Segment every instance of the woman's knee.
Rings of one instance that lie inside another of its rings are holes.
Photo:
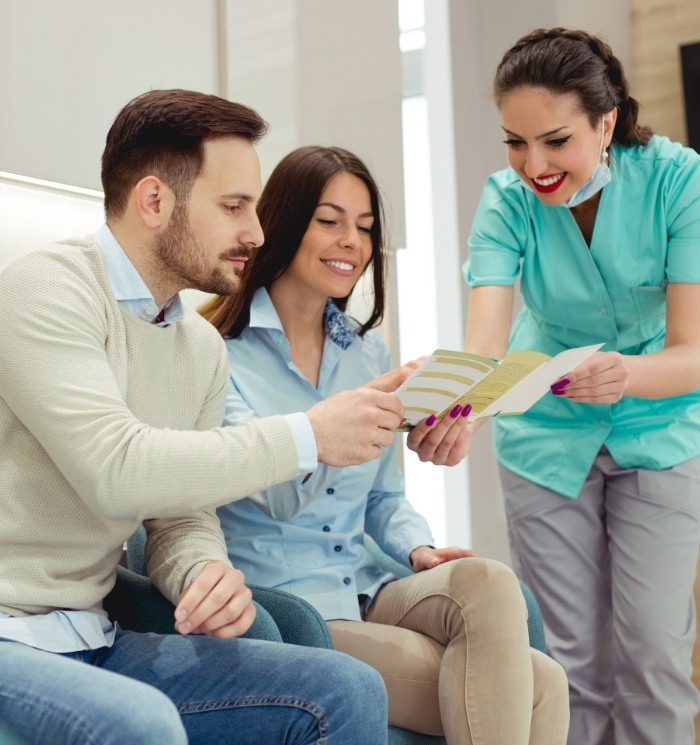
[[[444,591],[461,606],[474,601],[504,604],[511,608],[520,605],[524,608],[524,601],[518,579],[510,568],[501,562],[494,560],[474,557],[454,560],[437,568],[445,567],[444,578]]]
[[[534,706],[537,707],[545,698],[555,702],[564,707],[568,708],[568,682],[565,671],[561,665],[544,653],[535,649],[531,650],[534,686]]]
[[[536,650],[531,650],[533,673],[533,712],[531,736],[537,738],[530,741],[545,742],[565,742],[569,728],[570,714],[568,682],[563,667],[545,654]]]

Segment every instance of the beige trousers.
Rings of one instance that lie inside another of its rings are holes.
[[[328,623],[336,648],[364,661],[382,673],[389,695],[389,724],[430,735],[445,735],[449,745],[562,745],[566,742],[569,720],[567,679],[561,667],[549,657],[529,647],[525,602],[516,577],[508,567],[493,560],[465,557],[384,585],[371,605],[363,622],[335,620]]]

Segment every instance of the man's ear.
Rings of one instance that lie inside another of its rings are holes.
[[[152,230],[157,230],[167,226],[175,204],[175,196],[171,189],[155,176],[151,175],[140,180],[134,188],[133,193],[136,209],[145,226]]]

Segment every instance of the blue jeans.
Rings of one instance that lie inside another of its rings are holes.
[[[25,742],[58,745],[187,745],[202,745],[327,744],[380,745],[387,742],[387,700],[382,678],[372,668],[339,652],[249,639],[220,640],[203,636],[157,635],[118,630],[113,647],[66,654],[48,653],[14,641],[0,640],[0,718]]]

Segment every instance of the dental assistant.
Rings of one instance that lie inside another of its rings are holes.
[[[602,350],[554,385],[552,391],[522,416],[495,419],[495,445],[508,519],[511,548],[523,580],[533,589],[542,608],[550,651],[568,673],[571,709],[570,745],[689,745],[694,742],[693,719],[698,709],[698,694],[691,680],[691,654],[695,636],[693,590],[700,537],[700,155],[653,133],[637,123],[638,103],[630,94],[622,65],[605,42],[580,30],[540,29],[521,38],[504,56],[495,75],[494,89],[510,165],[487,179],[471,232],[465,276],[471,290],[465,349],[500,359],[508,349],[534,349],[552,355],[569,348],[603,342]],[[512,324],[514,285],[518,276],[524,306]]]

